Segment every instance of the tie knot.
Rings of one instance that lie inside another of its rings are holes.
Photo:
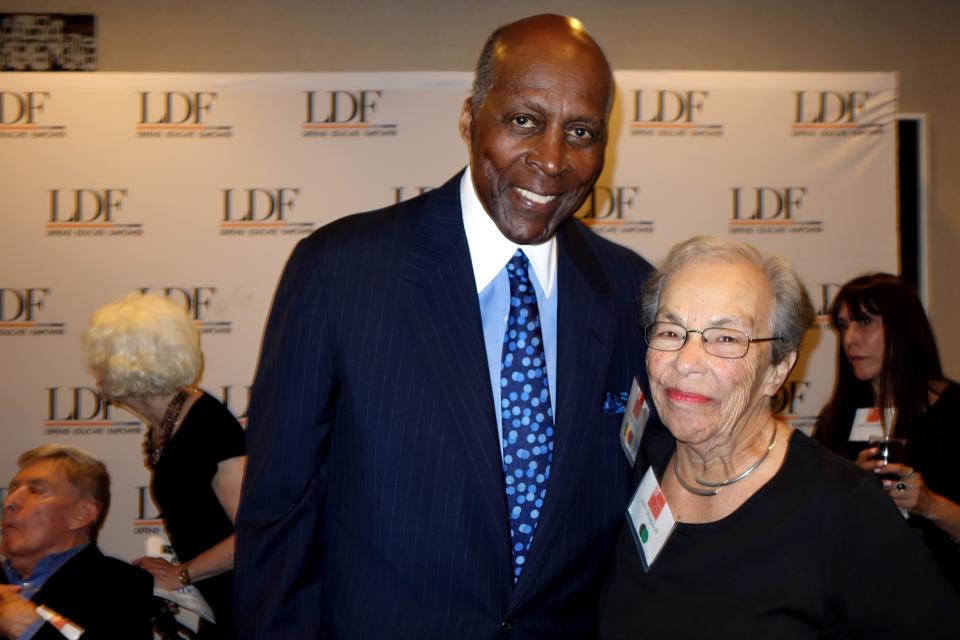
[[[514,279],[518,278],[523,281],[528,279],[529,260],[521,249],[517,250],[508,263],[507,268],[509,278]]]

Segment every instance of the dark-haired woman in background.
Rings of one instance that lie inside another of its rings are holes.
[[[955,461],[960,450],[960,386],[944,377],[932,329],[915,291],[897,276],[879,273],[859,277],[842,286],[831,308],[832,320],[840,335],[837,380],[833,396],[820,414],[817,437],[837,453],[853,458],[865,470],[892,476],[882,484],[899,508],[909,513],[909,523],[920,531],[955,591],[960,592],[960,471]],[[880,449],[871,445],[857,453],[850,434],[858,408],[896,408],[890,425],[882,418],[885,432],[907,442],[904,459],[887,465],[876,459]]]

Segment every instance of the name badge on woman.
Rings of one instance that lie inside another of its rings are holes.
[[[650,409],[646,402],[645,395],[634,377],[627,403],[623,421],[621,425],[620,437],[621,445],[626,456],[632,467],[635,463],[637,454],[649,415]]]
[[[872,438],[883,438],[885,434],[880,417],[880,410],[877,406],[857,409],[852,427],[850,432],[849,441],[854,442],[869,442]],[[888,428],[893,422],[895,415],[895,408],[887,408],[885,417]]]
[[[627,516],[646,572],[659,555],[670,536],[676,528],[676,521],[668,505],[657,480],[652,467],[650,467],[645,474],[631,501],[627,511]]]

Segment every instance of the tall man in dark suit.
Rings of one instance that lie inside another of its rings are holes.
[[[644,363],[637,294],[651,267],[638,256],[595,235],[572,216],[589,194],[602,169],[613,86],[611,70],[602,52],[576,19],[547,15],[520,20],[494,32],[480,57],[473,96],[465,102],[458,126],[469,151],[469,167],[442,187],[392,207],[335,221],[301,242],[291,256],[278,289],[266,331],[249,413],[249,460],[237,526],[236,590],[241,638],[581,638],[593,636],[599,588],[629,496],[630,470],[617,438],[621,417],[604,402],[626,391]]]
[[[97,534],[106,517],[110,500],[110,479],[104,465],[79,449],[58,445],[46,445],[24,453],[18,460],[20,470],[11,482],[3,502],[3,536],[0,551],[4,557],[0,578],[0,637],[45,640],[82,637],[86,640],[152,640],[153,580],[148,573],[119,560],[104,556],[96,546]]]

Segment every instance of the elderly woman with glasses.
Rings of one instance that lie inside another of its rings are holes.
[[[773,416],[770,401],[794,366],[803,336],[813,319],[813,310],[801,281],[782,258],[764,256],[751,246],[718,238],[698,237],[676,245],[645,288],[643,304],[650,394],[666,430],[650,424],[634,463],[639,486],[629,507],[601,604],[600,633],[601,638],[775,638],[960,637],[960,607],[930,557],[873,478]]]

